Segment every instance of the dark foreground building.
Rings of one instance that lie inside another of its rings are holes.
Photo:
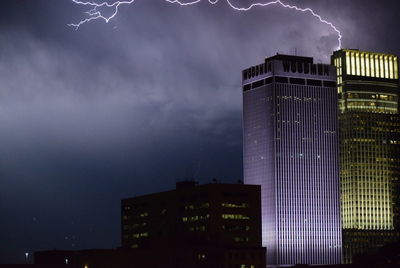
[[[35,264],[25,266],[35,268],[118,268],[139,268],[143,267],[160,268],[198,268],[202,267],[235,268],[265,267],[265,251],[254,249],[221,248],[215,247],[210,248],[196,247],[187,246],[189,247],[175,251],[168,249],[161,250],[141,249],[126,249],[122,248],[114,249],[97,249],[73,251],[54,250],[48,251],[35,252]],[[0,268],[15,267],[13,266],[4,266],[0,265]],[[21,266],[14,266],[17,268]]]
[[[336,264],[341,263],[342,240],[340,214],[338,137],[336,71],[333,66],[326,64],[314,64],[313,58],[283,55],[277,55],[266,59],[263,63],[249,68],[243,71],[243,151],[244,177],[245,183],[261,185],[262,205],[262,245],[267,248],[267,263],[271,265],[315,264]]]
[[[232,184],[221,184],[217,183],[201,185],[191,181],[177,183],[176,190],[146,195],[122,200],[122,247],[117,249],[68,251],[57,250],[36,252],[34,256],[36,265],[54,265],[54,267],[87,268],[133,268],[137,267],[168,268],[195,268],[199,267],[216,268],[265,268],[265,248],[261,247],[260,190],[260,186],[254,185]]]
[[[200,185],[192,181],[177,183],[176,190],[136,197],[122,200],[122,247],[140,251],[162,252],[164,256],[162,260],[163,267],[229,267],[252,268],[265,267],[265,248],[261,248],[260,186],[237,184],[219,184],[219,183]]]
[[[125,250],[118,248],[120,249],[96,249],[72,251],[66,250],[55,250],[35,252],[34,255],[34,259],[35,265],[39,265],[39,267],[52,267],[57,268],[61,267],[68,268],[120,268],[127,267],[125,268],[144,267],[160,267],[156,265],[156,258],[148,252],[143,252],[140,254],[136,254],[129,250]]]
[[[393,242],[399,241],[400,208],[399,191],[400,165],[400,127],[399,104],[399,76],[398,57],[394,55],[356,50],[343,49],[333,53],[332,62],[337,68],[337,79],[338,85],[341,164],[340,176],[341,182],[344,258],[345,263],[351,263],[354,256],[359,255]]]

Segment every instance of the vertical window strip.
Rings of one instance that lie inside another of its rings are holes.
[[[351,53],[351,74],[354,75],[356,74],[355,66],[356,68],[355,61],[355,56],[354,54],[356,53],[352,52]]]
[[[356,54],[356,75],[359,76],[361,75],[360,68],[361,70],[360,65],[360,53],[356,52],[358,53],[354,53]]]
[[[370,60],[371,72],[371,77],[375,77],[375,70],[374,55],[372,54],[369,55]]]
[[[378,55],[376,55],[374,56],[375,60],[375,77],[380,77],[380,68],[379,59]]]
[[[385,74],[385,78],[389,78],[389,67],[388,60],[388,56],[384,56],[384,62]]]
[[[365,75],[369,77],[371,76],[370,69],[370,55],[368,54],[366,54],[365,57],[366,74]]]
[[[361,67],[361,75],[364,76],[365,76],[365,54],[363,53],[362,52],[360,57]]]

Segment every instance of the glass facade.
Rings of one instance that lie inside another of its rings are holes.
[[[339,183],[339,162],[337,126],[337,110],[336,73],[334,67],[328,65],[314,64],[312,58],[279,55],[265,60],[263,72],[252,72],[253,68],[243,71],[243,121],[244,135],[243,146],[244,179],[246,184],[261,184],[262,210],[262,232],[263,246],[267,246],[267,265],[316,264],[337,264],[341,262],[342,242],[340,216]]]
[[[399,199],[398,190],[400,155],[399,145],[400,141],[399,98],[398,63],[398,57],[394,55],[343,49],[334,53],[332,57],[332,64],[336,67],[338,74],[338,97],[340,140],[340,168],[341,190],[341,203],[344,244],[344,262],[349,263],[356,254],[361,254],[368,250],[385,244],[390,237],[394,242],[398,236],[397,232]]]
[[[342,55],[334,59],[342,60],[342,58],[345,58],[346,64],[345,73],[349,75],[367,77],[371,77],[391,79],[398,79],[398,57],[394,55],[387,55],[379,53],[373,53],[363,52],[356,50],[342,50]],[[336,61],[334,66],[338,67],[339,65]]]

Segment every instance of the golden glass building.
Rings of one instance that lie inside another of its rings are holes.
[[[345,263],[349,263],[357,256],[384,245],[398,240],[399,220],[399,204],[400,144],[399,94],[399,65],[397,56],[389,54],[367,52],[356,50],[343,49],[335,52],[332,57],[332,63],[337,69],[338,99],[339,111],[341,203],[343,234],[343,255]]]

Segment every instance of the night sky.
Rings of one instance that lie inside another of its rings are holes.
[[[233,10],[222,0],[214,7],[204,0],[196,6],[182,7],[159,0],[137,0],[132,6],[122,6],[117,17],[108,24],[98,20],[84,25],[76,30],[66,24],[81,21],[87,8],[75,5],[69,0],[1,0],[0,9],[0,263],[24,262],[24,252],[52,249],[116,248],[120,242],[120,198],[173,189],[177,180],[193,177],[204,184],[215,178],[223,182],[235,182],[242,178],[241,69],[263,62],[264,57],[282,53],[312,56],[319,62],[329,62],[331,52],[337,48],[337,35],[331,28],[310,15],[276,6],[255,9],[246,13]],[[292,0],[284,3],[295,3],[302,7],[309,6],[340,29],[343,35],[343,47],[400,54],[399,1]],[[254,1],[232,0],[245,6]]]

